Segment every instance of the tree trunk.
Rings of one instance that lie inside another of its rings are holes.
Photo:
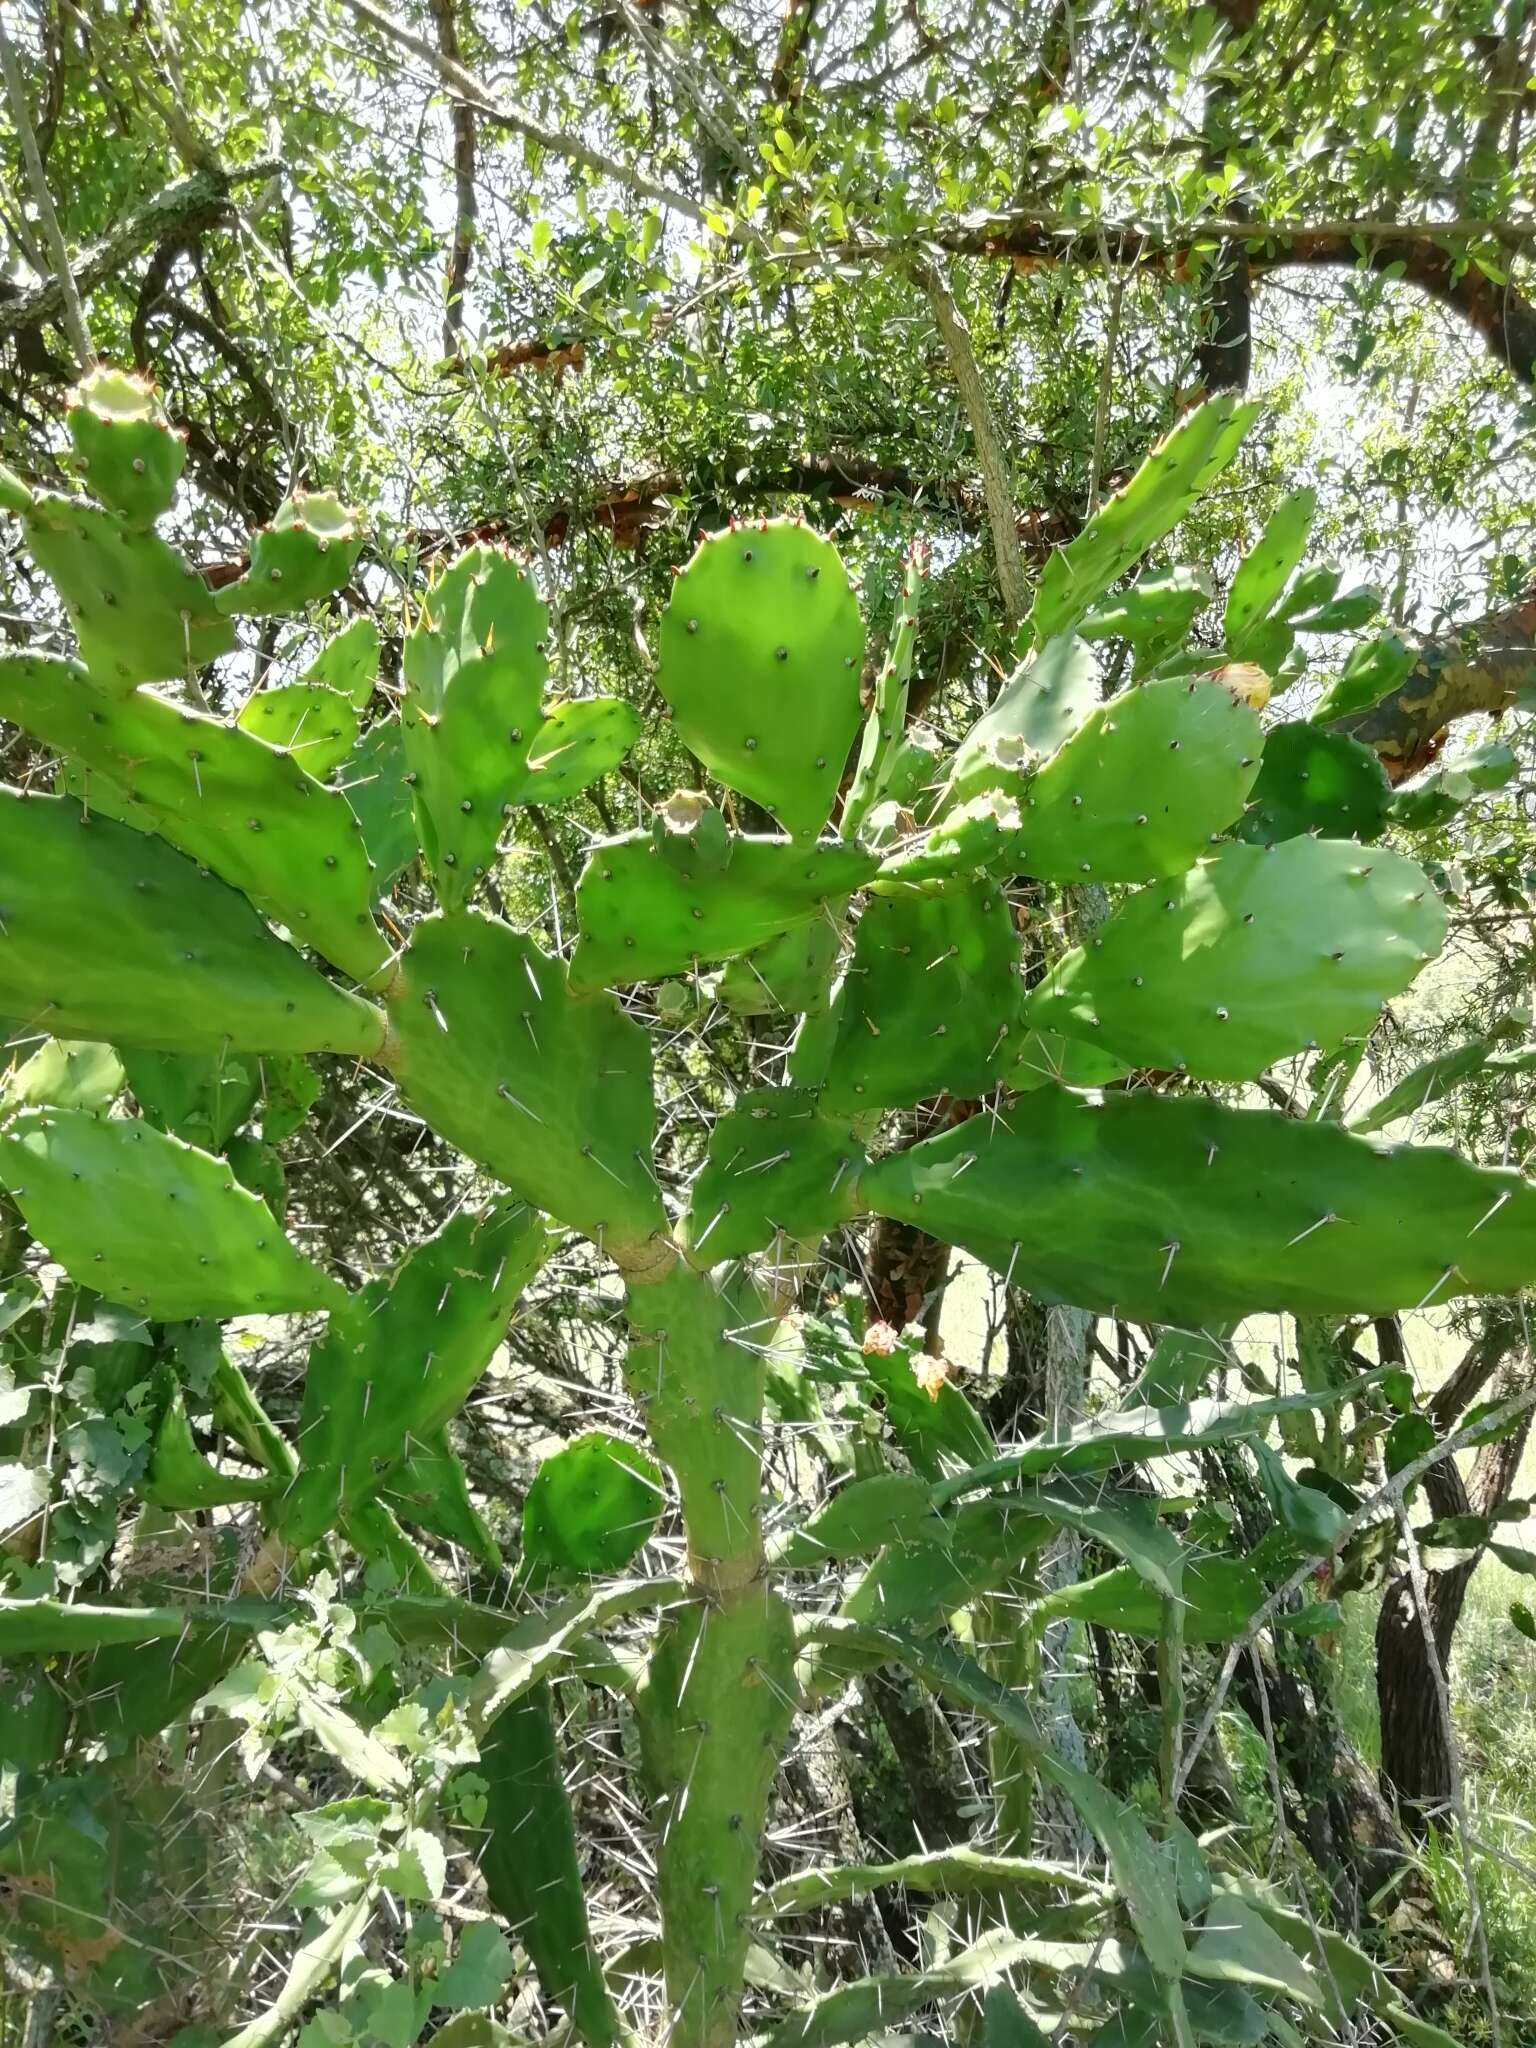
[[[1377,1690],[1381,1731],[1381,1785],[1387,1797],[1395,1799],[1407,1825],[1419,1835],[1443,1812],[1452,1790],[1451,1731],[1446,1728],[1410,1575],[1404,1571],[1392,1582],[1384,1598],[1376,1632]],[[1465,1485],[1451,1458],[1426,1473],[1426,1494],[1436,1517],[1457,1514],[1487,1515],[1507,1500],[1514,1484],[1529,1431],[1528,1420],[1510,1434],[1480,1447]],[[1449,1570],[1425,1574],[1431,1632],[1441,1668],[1449,1680],[1452,1645],[1479,1554]],[[1506,1401],[1530,1384],[1532,1361],[1522,1353],[1505,1363],[1494,1382],[1493,1399]]]

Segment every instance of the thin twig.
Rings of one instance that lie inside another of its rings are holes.
[[[71,268],[68,247],[48,187],[46,172],[31,119],[15,51],[0,15],[0,63],[38,216],[58,274],[62,322],[81,368],[89,368],[98,360]]]

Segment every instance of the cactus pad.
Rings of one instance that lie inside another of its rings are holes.
[[[331,689],[343,697],[360,713],[367,705],[377,682],[380,647],[379,629],[370,616],[362,614],[327,641],[303,676],[302,681]]]
[[[1241,838],[1256,845],[1273,845],[1309,832],[1368,841],[1380,836],[1393,798],[1383,765],[1373,750],[1362,742],[1297,721],[1273,727],[1265,737],[1262,764],[1252,791],[1252,801],[1236,830]]]
[[[679,735],[719,781],[767,808],[796,838],[815,835],[827,820],[861,719],[860,676],[864,650],[864,626],[840,556],[829,542],[796,520],[771,520],[708,536],[678,576],[661,624],[657,685],[670,705]]]
[[[1010,1037],[1016,1035],[1020,996],[1018,943],[1011,910],[998,885],[985,879],[964,879],[927,889],[873,895],[864,910],[839,1000],[837,1033],[823,1092],[828,1107],[859,1110],[902,1106],[943,1091],[962,1096],[984,1093],[1008,1062]]]
[[[400,1519],[466,1551],[487,1571],[498,1572],[503,1564],[500,1549],[473,1501],[463,1461],[452,1448],[445,1427],[411,1436],[404,1454],[385,1476],[376,1503]]]
[[[1238,815],[1258,773],[1262,739],[1257,715],[1220,683],[1166,679],[1135,686],[1096,710],[1036,774],[1025,795],[1016,855],[1021,870],[1050,881],[1136,881],[1183,872]]]
[[[745,1256],[770,1244],[780,1231],[791,1241],[819,1238],[853,1213],[852,1186],[865,1149],[843,1120],[822,1115],[815,1094],[797,1089],[763,1088],[745,1092],[712,1129],[707,1160],[694,1182],[681,1232],[691,1260],[702,1266]]]
[[[594,846],[579,878],[576,895],[581,935],[571,962],[572,987],[588,989],[684,973],[697,961],[716,961],[742,954],[817,916],[826,900],[843,896],[873,877],[879,861],[857,847],[832,844],[808,846],[783,839],[729,835],[715,809],[690,793],[680,793],[665,805],[652,828]]]
[[[1064,634],[1037,651],[1027,652],[991,707],[969,730],[957,749],[943,799],[945,806],[954,807],[993,787],[1018,796],[1023,773],[1038,759],[1049,758],[1093,712],[1099,696],[1096,664],[1085,643]]]
[[[300,1548],[316,1540],[342,1515],[371,1496],[414,1436],[429,1436],[456,1414],[499,1346],[518,1298],[551,1246],[544,1219],[518,1201],[502,1200],[479,1214],[463,1212],[348,1301],[309,1356],[298,1437],[302,1471],[284,1502],[278,1526],[286,1541]]]
[[[29,1057],[20,1059],[0,1080],[0,1114],[19,1108],[50,1106],[104,1112],[124,1088],[125,1076],[116,1050],[109,1044],[46,1038]]]
[[[831,975],[842,944],[842,934],[830,911],[782,934],[728,964],[719,983],[719,999],[730,1011],[744,1016],[797,1014],[822,1007],[827,999]]]
[[[1032,1093],[998,1116],[979,1117],[867,1169],[859,1182],[864,1203],[966,1249],[1042,1298],[1147,1321],[1196,1328],[1262,1311],[1386,1313],[1470,1293],[1516,1293],[1536,1279],[1536,1189],[1512,1170],[1476,1168],[1446,1149],[1383,1146],[1329,1125],[1229,1107],[1198,1097],[1167,1099],[1148,1092],[1109,1096],[1100,1104],[1050,1088]]]
[[[673,2048],[699,2048],[733,2039],[742,1972],[751,1933],[751,1903],[769,1797],[792,1716],[794,1637],[790,1609],[770,1588],[756,1583],[725,1608],[697,1603],[664,1618],[639,1705],[642,1759],[653,1794],[658,1833],[658,1884]]]
[[[619,1572],[630,1563],[649,1540],[666,1500],[660,1468],[644,1449],[599,1430],[582,1434],[541,1464],[527,1493],[522,1520],[523,1558],[528,1563],[584,1574]]]
[[[1215,477],[1229,464],[1263,407],[1223,393],[1193,410],[1159,443],[1127,484],[1096,511],[1077,536],[1053,554],[1041,574],[1028,624],[1038,645],[1065,631],[1150,548],[1186,516]]]
[[[173,430],[147,379],[100,366],[89,371],[70,398],[65,422],[93,495],[133,527],[149,527],[170,506],[185,460],[185,444]]]
[[[521,774],[513,782],[506,802],[514,805],[555,803],[576,795],[620,764],[641,731],[641,719],[631,706],[614,697],[560,700],[548,709],[535,735]]]
[[[218,593],[216,605],[223,615],[265,616],[290,614],[345,587],[362,546],[357,516],[331,492],[296,492],[279,506],[270,523],[253,536],[247,574]]]
[[[531,581],[506,554],[478,545],[459,557],[429,589],[419,623],[404,645],[407,692],[401,716],[405,749],[414,785],[419,837],[445,909],[456,909],[492,859],[505,822],[503,813],[524,773],[540,727],[548,614]]]
[[[890,771],[902,749],[912,664],[916,641],[917,608],[926,565],[925,551],[918,547],[909,556],[898,611],[892,627],[890,641],[876,681],[872,705],[866,719],[857,763],[840,822],[841,837],[854,838],[872,806],[884,799]]]
[[[382,1013],[331,984],[271,933],[241,896],[164,844],[107,819],[90,819],[73,800],[0,790],[0,1001],[15,1021],[75,1036],[106,1037],[125,1045],[188,1053],[333,1051],[367,1056],[383,1045]]]
[[[1281,599],[1305,551],[1316,508],[1316,492],[1305,487],[1283,499],[1265,525],[1260,537],[1235,572],[1224,613],[1224,640],[1233,660],[1258,659],[1256,637]]]
[[[1445,909],[1420,868],[1400,854],[1302,837],[1270,850],[1230,844],[1175,882],[1155,885],[1128,900],[1096,933],[1093,941],[1058,962],[1028,1001],[1029,1023],[1087,1039],[1139,1066],[1184,1070],[1205,1080],[1253,1080],[1275,1061],[1306,1049],[1329,1048],[1372,1027],[1385,1001],[1405,988],[1444,941]]]
[[[392,716],[379,720],[360,739],[336,780],[357,817],[366,854],[372,867],[375,895],[387,895],[402,870],[413,861],[418,851],[417,829],[400,718]]]
[[[1168,571],[1145,574],[1128,588],[1111,594],[1081,620],[1078,630],[1083,639],[1091,641],[1110,638],[1124,639],[1134,651],[1134,677],[1141,676],[1185,644],[1196,615],[1210,602],[1212,591],[1209,574],[1200,568],[1180,567]]]
[[[615,1255],[638,1248],[666,1222],[651,1162],[654,1119],[647,1035],[605,995],[582,1000],[570,994],[562,966],[504,924],[476,913],[442,913],[417,925],[389,996],[391,1059],[406,1100],[440,1132],[525,1199],[603,1243]]]
[[[1125,1062],[1100,1046],[1055,1032],[1029,1028],[1017,1036],[1009,1064],[1000,1077],[1006,1087],[1021,1093],[1054,1083],[1065,1088],[1080,1089],[1098,1088],[1123,1077],[1129,1070]]]
[[[30,1111],[0,1133],[0,1176],[35,1234],[79,1284],[90,1286],[109,1300],[164,1320],[331,1308],[347,1299],[338,1282],[297,1255],[263,1203],[238,1186],[227,1163],[156,1130],[143,1120],[103,1120],[81,1111]]]
[[[354,750],[358,735],[358,715],[348,699],[327,686],[300,681],[258,691],[245,701],[236,719],[238,726],[277,750],[287,752],[312,777],[322,780]]]
[[[54,583],[74,626],[81,656],[102,691],[127,691],[142,682],[180,678],[234,649],[235,630],[219,612],[208,587],[177,550],[153,533],[139,531],[118,515],[91,504],[50,493],[38,493],[25,517],[26,542],[34,559]]]
[[[912,883],[956,877],[1019,865],[1017,851],[1021,825],[1021,812],[1015,798],[994,787],[945,812],[937,825],[893,848],[881,864],[880,879],[893,883]]]
[[[540,1682],[501,1710],[481,1742],[478,1770],[486,1782],[486,1837],[479,1859],[490,1900],[534,1963],[545,1998],[565,2012],[586,2048],[608,2048],[631,2039],[614,2010],[588,1924],[578,1843],[562,1771],[549,1686]],[[482,2031],[461,2035],[462,2048],[512,2040],[487,2020]]]
[[[36,656],[0,657],[0,711],[48,743],[103,774],[149,817],[161,836],[246,894],[258,909],[361,981],[371,975],[389,955],[370,913],[372,886],[361,830],[343,794],[317,784],[293,758],[242,730],[142,690],[113,698],[94,689],[92,678],[76,665]]]

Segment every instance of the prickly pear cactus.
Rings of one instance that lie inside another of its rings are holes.
[[[104,370],[80,387],[68,425],[92,498],[4,493],[76,629],[78,661],[22,650],[0,658],[0,711],[53,753],[66,795],[0,793],[0,1004],[18,1054],[0,1095],[0,1227],[38,1280],[7,1308],[5,1414],[25,1436],[67,1385],[89,1384],[120,1418],[115,1485],[149,1514],[217,1513],[236,1541],[201,1574],[112,1600],[104,1541],[58,1598],[36,1586],[0,1597],[0,1654],[23,1673],[0,1764],[27,1771],[0,1852],[32,1953],[65,1937],[50,1873],[63,1840],[101,1912],[100,1772],[204,1703],[243,1716],[253,1756],[289,1718],[364,1789],[316,1814],[303,1901],[326,1913],[277,2003],[236,2039],[273,2042],[333,1970],[364,2000],[361,1941],[382,1898],[428,1904],[444,1887],[441,1827],[455,1826],[555,2007],[593,2048],[628,2036],[589,1916],[557,1703],[573,1672],[632,1705],[656,1871],[665,2025],[672,2048],[722,2048],[737,2036],[754,1932],[803,1881],[759,1889],[780,1760],[798,1714],[852,1676],[894,1659],[996,1733],[998,1855],[921,1859],[925,1883],[1014,1899],[942,1983],[1039,1982],[1081,1962],[1115,2038],[1193,2041],[1228,1991],[1226,2038],[1256,2039],[1313,1985],[1274,1931],[1219,1949],[1208,1858],[1174,1823],[1172,1766],[1161,1833],[1050,1747],[1020,1682],[1048,1617],[1078,1611],[1178,1643],[1236,1634],[1264,1594],[1254,1568],[1208,1570],[1142,1497],[1104,1491],[1103,1474],[1369,1393],[1345,1377],[1258,1402],[1195,1402],[1219,1342],[1171,1381],[1164,1350],[1118,1414],[1002,1452],[922,1330],[799,1312],[796,1285],[826,1237],[883,1218],[963,1248],[1043,1301],[1192,1332],[1257,1311],[1378,1314],[1536,1279],[1536,1192],[1520,1175],[1221,1098],[1302,1052],[1349,1050],[1440,946],[1445,917],[1426,873],[1387,847],[1368,765],[1295,722],[1267,740],[1259,709],[1301,626],[1334,625],[1332,581],[1300,568],[1311,502],[1288,500],[1237,577],[1221,655],[1183,645],[1209,584],[1202,571],[1126,580],[1231,459],[1254,410],[1223,398],[1189,416],[1043,572],[1014,672],[949,751],[906,717],[922,662],[923,558],[911,555],[864,705],[865,623],[833,542],[800,520],[761,520],[702,538],[660,617],[656,682],[696,781],[617,830],[610,801],[641,716],[618,698],[547,696],[552,592],[505,553],[476,545],[430,580],[404,621],[403,698],[386,704],[372,622],[331,635],[324,611],[359,563],[364,524],[326,491],[296,495],[251,543],[248,570],[215,594],[154,530],[176,487],[180,445],[142,385]],[[542,1462],[516,1528],[454,1439],[530,1288],[556,1302],[572,1237],[624,1337],[621,1409]],[[309,1056],[371,1116],[400,1118],[455,1199],[382,1262],[306,1257],[283,1154],[323,1087]],[[592,843],[568,909],[503,889],[523,807],[573,803]],[[217,1324],[289,1316],[305,1378],[283,1422],[267,1413]],[[283,613],[325,646],[230,712],[217,664],[256,621]],[[1021,1858],[1037,1779],[1102,1846],[1107,1884]],[[797,1522],[767,1453],[791,1441],[849,1483]],[[1045,1594],[1036,1555],[1063,1529],[1112,1553],[1115,1571]],[[7,1528],[60,1527],[48,1465],[7,1465]],[[1073,1894],[1071,1939],[1020,1946],[1018,1900],[1045,1881]],[[485,1973],[455,1965],[387,1989],[414,2025]],[[913,2012],[943,1975],[847,1988],[869,2027]],[[445,1547],[494,1574],[506,1544],[520,1553],[494,1599],[466,1600],[439,1570]],[[793,2016],[773,2040],[852,2039],[842,2006]],[[1133,681],[1106,697],[1094,647],[1125,644]],[[417,1698],[402,1675],[427,1647],[454,1673]],[[337,1570],[370,1617],[355,1646],[337,1621]],[[986,1632],[994,1595],[1023,1619],[1007,1657]],[[832,1870],[806,1880],[842,1896],[897,1878]],[[104,1970],[101,2009],[120,2009],[128,1980]]]

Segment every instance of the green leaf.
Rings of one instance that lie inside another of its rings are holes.
[[[456,2010],[488,2006],[497,2001],[514,1972],[514,1954],[494,1920],[476,1921],[464,1929],[449,1968],[435,1981],[434,2004]]]
[[[446,1852],[441,1839],[426,1829],[414,1828],[406,1833],[393,1855],[381,1864],[378,1871],[378,1881],[401,1899],[429,1904],[442,1896],[446,1880]]]

